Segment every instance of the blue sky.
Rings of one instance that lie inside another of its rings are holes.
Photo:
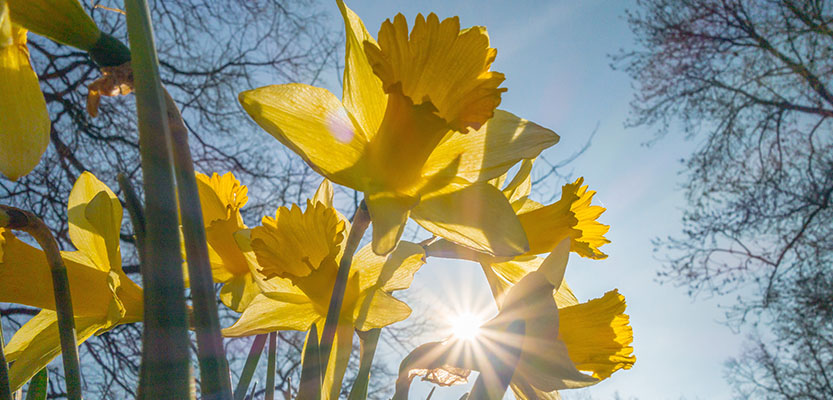
[[[681,210],[686,205],[680,188],[680,162],[697,144],[674,133],[650,146],[644,144],[655,137],[651,128],[624,128],[633,94],[632,83],[626,74],[611,69],[608,55],[633,46],[633,39],[623,15],[626,7],[634,7],[630,2],[596,1],[531,1],[517,2],[472,0],[450,1],[382,1],[359,0],[347,2],[374,35],[383,21],[401,11],[411,23],[416,13],[436,12],[440,18],[459,15],[462,26],[485,25],[498,55],[492,69],[506,74],[507,89],[500,107],[558,132],[562,142],[545,152],[544,157],[556,163],[578,150],[598,125],[598,131],[589,150],[571,166],[575,177],[584,176],[591,189],[598,191],[595,202],[608,208],[600,220],[612,227],[607,237],[613,242],[602,249],[611,256],[605,261],[593,261],[572,257],[566,277],[580,301],[598,297],[615,287],[626,296],[635,337],[634,345],[637,362],[632,371],[618,371],[613,377],[589,389],[562,392],[565,398],[609,399],[617,392],[624,398],[657,399],[725,399],[732,395],[722,376],[725,359],[738,353],[743,339],[721,324],[723,314],[718,305],[729,303],[729,299],[716,298],[691,300],[683,289],[655,282],[661,254],[653,253],[651,239],[679,233]],[[461,301],[489,305],[489,290],[477,264],[432,259],[418,274],[412,290],[436,295],[435,301]],[[550,181],[532,190],[541,192],[540,200],[546,200],[564,182]],[[433,399],[458,399],[466,388],[438,389]],[[424,398],[431,385],[415,383],[413,398]],[[544,174],[546,167],[539,161],[534,174]],[[331,12],[333,23],[342,23],[335,10]]]

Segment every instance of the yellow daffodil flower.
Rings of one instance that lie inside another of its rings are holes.
[[[562,186],[561,200],[545,206],[530,199],[532,160],[524,160],[518,172],[502,191],[517,213],[530,244],[530,250],[522,255],[509,258],[502,258],[479,252],[444,239],[435,240],[426,247],[426,255],[437,257],[466,259],[480,263],[486,275],[496,300],[500,304],[507,290],[529,272],[536,270],[540,267],[544,259],[535,255],[552,251],[555,245],[566,238],[570,238],[570,250],[584,257],[595,259],[603,259],[608,256],[598,249],[609,241],[604,236],[610,227],[597,222],[598,217],[606,210],[602,207],[590,205],[596,191],[590,191],[581,177],[573,183]],[[493,185],[500,185],[505,177],[491,181]]]
[[[435,15],[417,16],[411,33],[402,14],[382,24],[378,42],[370,35],[357,15],[339,0],[347,37],[343,95],[341,101],[327,90],[301,84],[276,85],[242,92],[239,99],[244,108],[260,126],[303,158],[312,168],[334,182],[364,192],[373,227],[373,250],[378,254],[387,254],[396,246],[409,216],[433,233],[486,253],[502,256],[513,256],[530,250],[521,225],[504,196],[486,181],[501,175],[522,159],[533,158],[559,140],[554,132],[494,107],[500,103],[502,74],[488,70],[496,55],[483,26],[460,30],[458,17],[441,20]]]
[[[229,172],[221,176],[215,173],[211,177],[198,173],[197,182],[206,232],[209,255],[214,281],[224,284],[220,292],[220,298],[223,304],[240,313],[260,291],[257,285],[251,268],[252,264],[238,247],[235,240],[234,233],[248,228],[243,222],[240,210],[248,200],[247,193],[248,189],[237,180],[232,173]]]
[[[628,316],[624,313],[626,306],[624,297],[615,290],[606,293],[603,297],[580,304],[563,279],[570,248],[570,240],[564,240],[540,265],[537,269],[526,274],[507,293],[497,316],[481,326],[473,348],[460,343],[461,338],[419,346],[417,355],[409,360],[408,368],[410,373],[450,367],[481,370],[492,367],[488,356],[503,357],[507,349],[513,349],[518,355],[510,385],[517,399],[560,399],[557,390],[583,387],[595,384],[621,369],[630,369],[635,362],[631,345],[633,338]],[[523,321],[523,334],[507,334],[507,327],[517,321]]]
[[[94,48],[100,40],[102,33],[91,18],[83,9],[78,0],[3,0],[8,2],[12,18],[18,23],[35,33],[49,38],[58,42],[88,51]]]
[[[82,343],[94,334],[99,334],[121,324],[140,321],[143,316],[142,289],[128,278],[122,270],[119,242],[119,234],[122,217],[122,207],[118,199],[110,189],[89,172],[85,172],[76,181],[68,201],[69,236],[77,251],[61,252],[67,271],[73,304],[78,344]],[[7,359],[13,363],[10,369],[10,380],[13,390],[19,388],[61,352],[50,269],[42,251],[32,247],[15,237],[10,231],[0,228],[0,302],[18,303],[43,309],[17,331],[5,349]]]
[[[237,233],[238,244],[244,252],[256,259],[262,274],[258,280],[261,290],[245,309],[237,322],[222,332],[226,336],[246,336],[280,330],[308,331],[314,323],[322,331],[342,251],[346,221],[332,206],[332,191],[326,180],[312,201],[308,201],[305,212],[295,205],[291,208],[281,207],[274,217],[263,217],[263,225]],[[392,296],[391,292],[409,287],[415,273],[424,262],[424,253],[421,246],[403,241],[388,257],[375,255],[369,245],[361,249],[354,256],[335,338],[334,353],[327,368],[322,398],[338,398],[341,380],[346,369],[352,347],[353,329],[363,331],[383,327],[407,318],[411,310],[406,304]]]
[[[43,94],[40,90],[38,79],[31,65],[27,43],[27,30],[12,21],[6,0],[0,0],[0,94],[0,134],[0,172],[10,179],[15,180],[28,173],[37,165],[49,142],[50,122]]]

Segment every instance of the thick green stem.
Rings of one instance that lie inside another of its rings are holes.
[[[5,356],[5,343],[2,326],[2,317],[0,314],[0,400],[12,400],[11,386],[10,388],[8,365]],[[4,220],[4,216],[7,217],[4,211],[0,209],[0,226],[5,225]]]
[[[277,342],[277,332],[271,332],[269,335],[269,349],[268,356],[266,385],[265,398],[264,400],[274,400],[275,384],[276,364]]]
[[[184,237],[193,308],[193,316],[197,342],[197,352],[200,368],[202,397],[207,400],[230,400],[232,396],[230,376],[222,338],[212,272],[207,247],[206,235],[193,163],[188,143],[188,132],[178,108],[169,93],[165,90],[165,98],[167,103],[168,121],[172,139],[174,167],[180,204],[180,214]]]
[[[320,358],[322,366],[327,366],[334,341],[335,334],[338,323],[353,257],[364,234],[370,223],[370,218],[366,204],[363,200],[355,213],[352,221],[352,225],[346,243],[342,258],[340,261],[336,279],[329,305],[324,327],[322,331],[320,343]]]
[[[365,400],[367,397],[367,392],[370,376],[370,372],[373,360],[380,336],[381,328],[373,329],[366,332],[357,332],[361,342],[360,365],[358,374],[350,393],[349,400]]]
[[[521,354],[522,346],[512,345],[507,343],[497,342],[496,344],[497,348],[490,350],[487,354],[490,367],[483,368],[474,384],[469,396],[472,399],[476,399],[499,400],[503,398],[513,375]],[[521,320],[511,322],[505,331],[500,333],[508,337],[523,337],[525,330],[525,322]]]
[[[5,214],[6,228],[20,230],[29,233],[36,241],[44,252],[46,259],[51,271],[60,340],[68,398],[73,400],[82,398],[80,366],[78,354],[74,316],[67,272],[57,244],[51,232],[41,219],[29,212],[6,206],[0,205],[0,209]]]
[[[140,379],[140,393],[147,399],[186,399],[191,398],[190,379],[189,337],[181,262],[177,205],[172,170],[170,135],[164,95],[159,75],[158,64],[148,6],[145,0],[125,0],[138,118],[139,138],[144,182],[146,230],[143,272],[145,325],[142,358],[142,375]]]
[[[234,392],[234,400],[243,400],[246,396],[249,386],[266,343],[267,334],[260,334],[255,337],[239,380]]]

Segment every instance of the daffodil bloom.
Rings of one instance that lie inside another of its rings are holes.
[[[315,200],[308,201],[305,212],[295,205],[291,208],[281,207],[274,218],[264,216],[262,226],[239,232],[237,236],[240,248],[256,259],[262,274],[258,280],[262,293],[257,294],[234,325],[222,331],[225,336],[245,336],[281,330],[308,331],[314,323],[319,331],[323,328],[342,251],[346,221],[333,207],[328,183],[318,190]],[[323,398],[337,398],[350,355],[354,328],[361,331],[384,327],[407,318],[411,310],[407,305],[392,296],[391,292],[409,287],[415,273],[425,260],[421,246],[403,241],[388,257],[378,256],[367,246],[359,250],[354,257],[348,281],[335,338],[334,355],[330,360],[324,382]]]
[[[83,9],[78,0],[3,0],[8,2],[12,18],[20,24],[33,32],[59,42],[87,51],[92,50],[100,41],[102,33],[91,18]]]
[[[437,240],[427,245],[426,252],[428,256],[465,259],[480,263],[491,287],[496,300],[500,303],[508,288],[519,281],[526,274],[539,268],[544,259],[535,255],[549,252],[562,240],[569,239],[571,251],[588,258],[603,259],[607,257],[599,248],[610,241],[603,237],[610,227],[597,222],[598,217],[606,210],[602,207],[590,205],[596,191],[590,191],[581,177],[573,183],[562,186],[561,200],[545,206],[530,199],[532,160],[524,160],[518,172],[502,191],[517,213],[530,244],[530,250],[522,255],[509,258],[502,258],[479,252],[444,239]],[[491,181],[493,185],[501,185],[505,177]]]
[[[49,142],[50,122],[43,94],[40,90],[38,79],[31,65],[27,43],[27,31],[10,19],[9,7],[6,0],[0,0],[0,94],[0,134],[0,172],[10,179],[15,180],[28,173],[37,165]]]
[[[396,246],[409,216],[433,233],[489,254],[511,256],[527,252],[528,244],[519,221],[503,195],[486,182],[503,174],[521,159],[533,158],[558,141],[558,136],[551,131],[507,112],[495,109],[501,99],[503,74],[488,70],[496,55],[484,27],[460,29],[458,17],[441,20],[435,15],[418,15],[409,34],[407,22],[401,14],[382,24],[378,42],[370,35],[357,15],[339,1],[346,32],[346,55],[342,101],[325,89],[299,84],[274,85],[240,93],[239,99],[244,108],[259,125],[303,158],[312,168],[334,182],[363,192],[373,224],[373,250],[378,254],[387,254]]]
[[[606,293],[603,297],[580,304],[563,280],[570,247],[569,240],[564,240],[541,264],[539,268],[526,274],[508,291],[497,316],[483,325],[473,350],[467,355],[437,354],[410,364],[415,368],[436,368],[438,357],[443,365],[480,370],[493,367],[487,360],[489,353],[501,358],[500,349],[508,347],[516,349],[519,354],[510,385],[517,399],[560,399],[557,390],[585,387],[599,382],[620,369],[630,369],[635,362],[631,345],[633,338],[628,316],[624,313],[626,305],[624,297],[615,290]],[[427,355],[440,350],[453,351],[461,347],[452,341],[437,343],[419,350]],[[524,321],[523,335],[506,334],[507,327],[517,321]]]
[[[119,242],[119,234],[122,217],[122,206],[113,192],[89,172],[85,172],[76,181],[68,201],[69,236],[77,251],[61,252],[66,267],[70,286],[78,343],[82,343],[94,334],[100,334],[120,324],[140,321],[143,316],[142,289],[128,278],[122,270]],[[13,363],[10,369],[10,380],[13,389],[19,388],[61,352],[50,269],[42,251],[32,247],[15,237],[10,231],[0,228],[0,247],[0,302],[18,303],[43,309],[18,330],[6,347],[7,359]]]
[[[211,177],[198,173],[197,182],[206,233],[209,255],[214,281],[224,284],[220,292],[220,298],[223,304],[240,313],[259,292],[251,267],[252,263],[238,247],[235,240],[234,233],[248,228],[243,222],[240,210],[248,200],[247,193],[248,189],[237,180],[232,173],[229,172],[221,176],[215,173]]]

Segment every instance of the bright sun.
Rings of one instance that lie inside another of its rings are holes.
[[[467,340],[473,340],[478,335],[482,321],[477,316],[467,313],[455,316],[451,321],[451,327],[454,336],[460,339]]]

